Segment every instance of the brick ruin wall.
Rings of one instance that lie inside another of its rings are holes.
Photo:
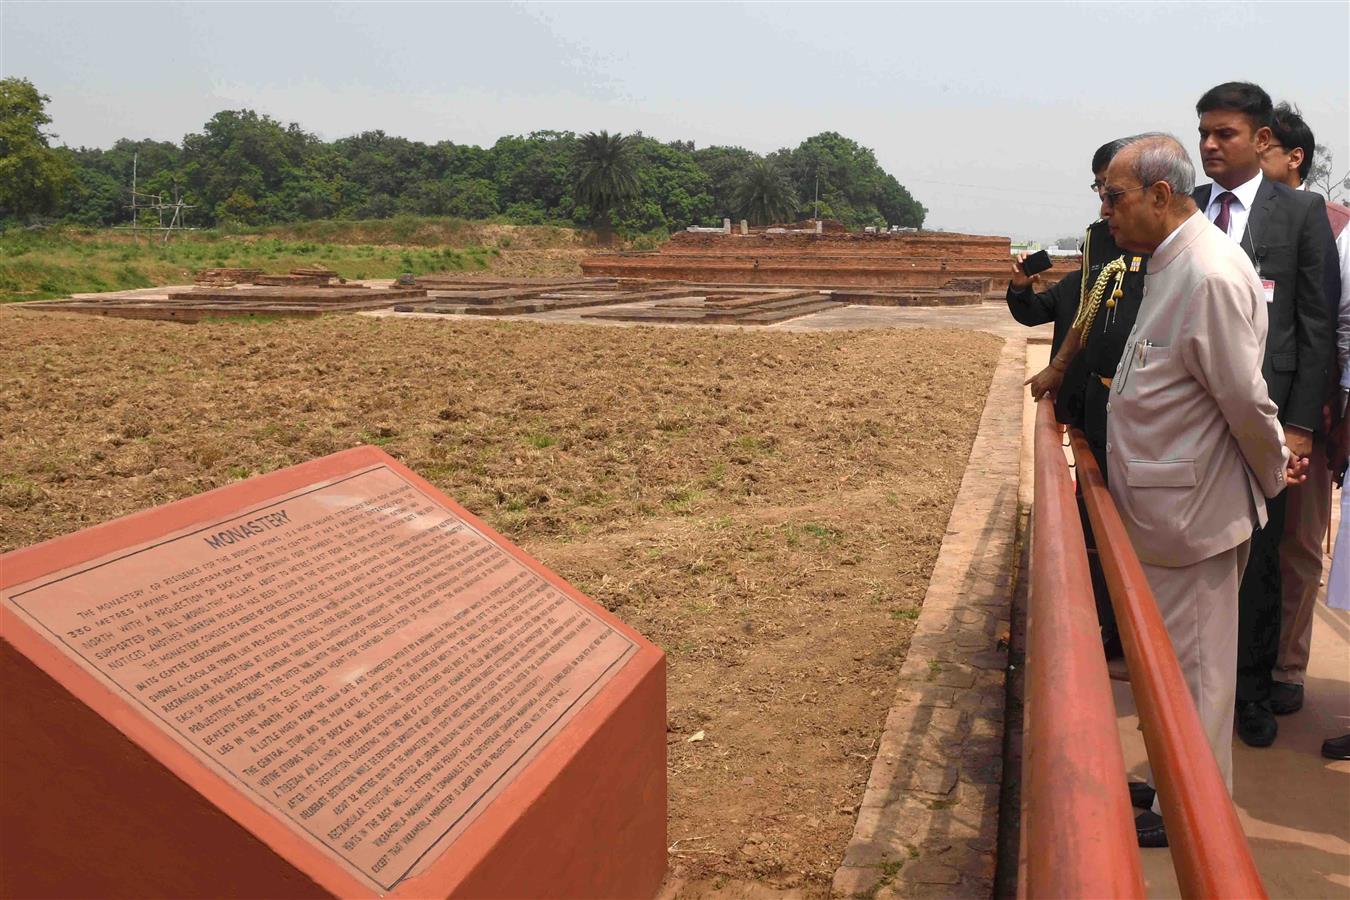
[[[784,233],[720,234],[678,232],[657,251],[605,253],[590,256],[581,262],[584,275],[716,283],[806,286],[849,286],[938,288],[954,279],[989,279],[993,287],[1007,279],[1011,249],[1008,237],[955,234],[942,232],[810,234]]]

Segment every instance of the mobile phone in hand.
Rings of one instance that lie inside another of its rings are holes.
[[[1028,276],[1032,276],[1052,268],[1052,263],[1047,251],[1041,250],[1029,255],[1022,261],[1021,266],[1022,272]]]

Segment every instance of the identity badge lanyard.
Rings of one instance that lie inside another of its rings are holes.
[[[1269,304],[1274,302],[1275,288],[1275,281],[1264,277],[1262,271],[1262,256],[1257,251],[1250,213],[1244,231],[1244,236],[1251,251],[1252,257],[1255,263],[1255,270],[1262,287],[1265,302]]]

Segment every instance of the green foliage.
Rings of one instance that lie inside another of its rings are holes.
[[[660,231],[667,233],[691,224],[720,222],[721,216],[713,203],[710,178],[697,164],[688,146],[679,142],[665,144],[636,134],[632,139],[638,182],[636,198],[625,203],[615,221],[621,231],[629,235]]]
[[[182,170],[187,185],[212,219],[252,224],[296,218],[294,206],[302,195],[313,195],[321,185],[305,164],[320,142],[295,124],[285,127],[269,117],[247,110],[218,112],[199,134],[189,134],[183,139]]]
[[[25,78],[0,78],[0,220],[11,218],[25,220],[35,214],[50,212],[73,183],[73,169],[68,155],[49,147],[49,136],[41,130],[52,121],[44,109],[50,98],[39,93],[32,83]]]
[[[605,131],[583,135],[576,146],[576,174],[574,197],[589,209],[589,219],[605,234],[611,229],[615,210],[639,197],[641,188],[638,177],[635,156],[635,139],[618,133],[611,135]]]
[[[841,219],[851,228],[884,223],[921,226],[925,211],[895,178],[880,168],[872,151],[830,131],[764,157],[740,147],[695,147],[689,141],[662,142],[639,134],[540,132],[502,137],[487,149],[444,141],[429,145],[372,130],[326,143],[294,123],[285,124],[250,110],[221,111],[179,145],[167,142],[119,140],[110,149],[48,148],[43,98],[27,80],[4,79],[0,128],[0,219],[49,209],[65,223],[94,226],[128,224],[133,158],[137,158],[138,190],[171,198],[178,195],[195,207],[187,213],[188,225],[235,229],[320,220],[388,221],[397,217],[448,217],[503,220],[520,224],[590,224],[607,238],[615,229],[626,236],[666,234],[692,224],[717,225],[724,216],[770,222],[809,214],[819,175],[821,216]]]
[[[798,206],[798,198],[786,173],[774,159],[754,159],[744,171],[734,195],[734,208],[738,215],[755,224],[762,225],[793,220]]]
[[[759,156],[751,151],[738,147],[712,146],[693,151],[694,161],[709,179],[715,221],[704,222],[705,225],[719,225],[721,214],[728,214],[736,208],[735,191],[743,179],[743,174]]]
[[[895,178],[884,171],[877,162],[873,151],[834,132],[826,132],[809,138],[792,151],[781,151],[773,156],[783,164],[795,186],[804,208],[814,199],[818,177],[821,217],[841,219],[850,228],[886,224],[921,227],[926,211]]]

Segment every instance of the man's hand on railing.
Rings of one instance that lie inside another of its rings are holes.
[[[1032,398],[1038,401],[1043,397],[1048,396],[1053,400],[1062,383],[1066,367],[1058,366],[1056,360],[1051,360],[1051,364],[1026,381],[1024,385],[1029,385]]]

